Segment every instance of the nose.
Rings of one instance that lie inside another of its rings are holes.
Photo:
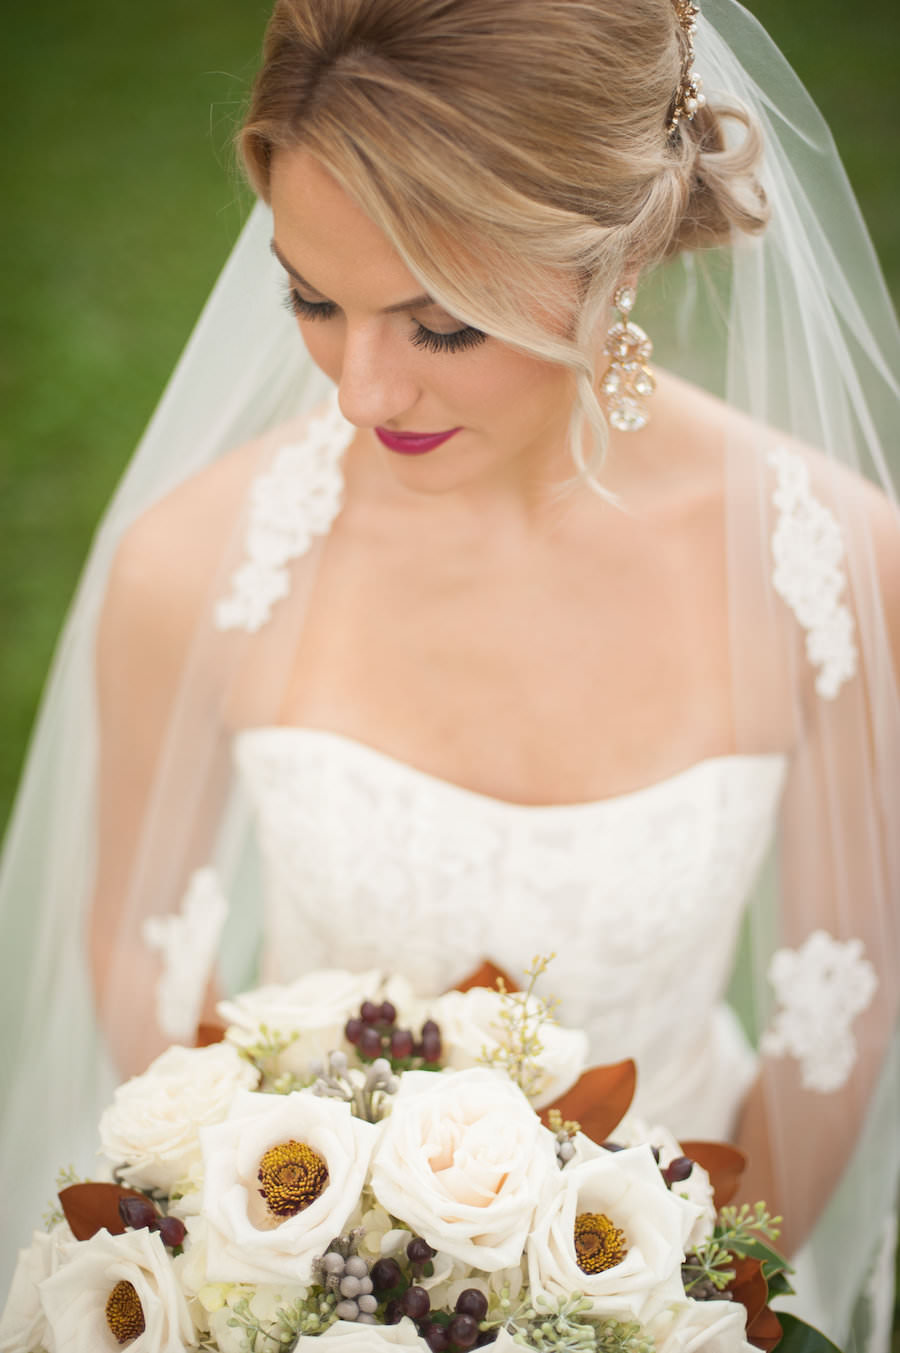
[[[374,427],[387,424],[407,412],[418,401],[419,389],[411,371],[413,352],[407,339],[391,332],[388,326],[376,321],[346,327],[338,389],[341,412],[348,421],[359,427]]]

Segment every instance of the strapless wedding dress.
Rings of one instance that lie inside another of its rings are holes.
[[[524,806],[487,797],[435,778],[358,742],[330,732],[292,726],[244,730],[235,740],[236,759],[256,813],[265,887],[263,975],[268,981],[285,981],[316,967],[379,968],[407,977],[425,996],[444,990],[489,957],[515,977],[539,954],[556,953],[543,987],[561,999],[560,1021],[587,1029],[594,1063],[634,1057],[640,1070],[636,1110],[685,1137],[728,1138],[737,1107],[754,1074],[755,1058],[732,1010],[724,1002],[745,902],[771,839],[786,769],[782,754],[709,758],[660,783],[598,802],[557,806]]]

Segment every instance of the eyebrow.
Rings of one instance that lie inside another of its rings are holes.
[[[432,297],[424,292],[414,297],[385,307],[380,313],[389,314],[421,308],[437,304]],[[325,295],[299,273],[287,260],[283,255],[273,239],[270,243],[270,249],[273,255],[279,263],[300,285],[319,296]]]

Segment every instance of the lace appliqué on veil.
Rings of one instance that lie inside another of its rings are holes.
[[[335,396],[323,413],[311,419],[301,441],[278,449],[270,468],[253,482],[244,559],[231,578],[231,593],[215,606],[215,624],[220,630],[241,629],[256,633],[268,620],[275,603],[289,594],[289,564],[307,552],[315,535],[326,535],[341,507],[344,482],[339,461],[355,430],[341,415]]]
[[[850,611],[840,598],[847,582],[844,571],[845,546],[842,530],[833,513],[812,495],[808,468],[800,455],[778,446],[766,457],[777,473],[777,483],[772,497],[780,515],[771,540],[774,563],[773,585],[806,632],[806,653],[811,664],[819,669],[815,689],[824,699],[835,699],[841,687],[857,670],[857,651],[854,639],[854,621]]]
[[[228,905],[214,870],[207,868],[196,871],[191,879],[179,913],[163,916],[149,916],[143,924],[142,935],[147,946],[160,952],[163,968],[156,990],[156,1015],[159,1029],[173,1040],[193,1039],[199,1021],[206,989],[215,959],[221,934],[228,913]]]
[[[870,1004],[878,984],[873,966],[863,955],[863,944],[858,938],[840,942],[823,930],[813,932],[799,949],[779,949],[772,958],[768,974],[779,1006],[771,1028],[761,1039],[761,1051],[772,1056],[790,1055],[799,1060],[803,1087],[823,1093],[835,1092],[846,1083],[857,1060],[857,1044],[851,1029],[852,1021]]]

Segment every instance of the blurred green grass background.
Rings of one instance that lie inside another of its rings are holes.
[[[0,216],[0,404],[0,825],[5,821],[53,644],[98,519],[246,214],[249,200],[234,171],[229,144],[253,73],[268,7],[267,0],[155,0],[151,6],[99,0],[75,7],[61,0],[37,0],[4,11],[5,93],[8,113],[4,204]],[[896,225],[900,192],[900,87],[895,71],[900,50],[900,7],[895,0],[869,0],[863,7],[832,0],[750,0],[749,6],[772,32],[819,102],[831,124],[872,232],[895,299],[900,298],[900,233]]]

